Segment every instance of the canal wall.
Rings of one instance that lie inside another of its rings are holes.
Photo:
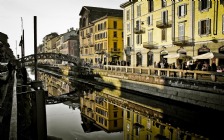
[[[169,99],[186,103],[188,103],[217,110],[224,111],[224,96],[223,83],[214,82],[208,81],[202,81],[190,79],[186,79],[173,77],[165,77],[148,75],[140,74],[133,74],[113,72],[101,70],[94,70],[94,75],[95,75],[94,79],[98,82],[105,84],[111,85],[117,88],[122,88],[134,91],[137,93],[142,93],[155,96]]]

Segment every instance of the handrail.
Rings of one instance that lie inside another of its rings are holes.
[[[198,80],[207,80],[211,81],[224,82],[224,80],[219,80],[222,78],[217,78],[220,77],[224,77],[224,73],[209,71],[190,70],[177,69],[163,68],[158,68],[140,67],[124,66],[110,65],[104,65],[103,68],[105,70],[111,71],[115,71],[129,73],[138,74],[142,74],[158,76],[173,77],[184,78],[188,78]]]

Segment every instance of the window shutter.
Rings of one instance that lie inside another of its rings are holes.
[[[201,2],[202,1],[198,0],[198,10],[201,11]]]
[[[179,6],[177,10],[177,16],[179,17],[180,16],[181,6]]]
[[[211,19],[207,19],[209,20],[206,20],[206,34],[210,34],[211,32]]]
[[[199,21],[198,24],[198,34],[201,35],[201,21]]]
[[[140,44],[142,44],[142,35],[140,33]]]
[[[184,7],[184,15],[187,15],[187,4],[185,4]]]
[[[208,10],[210,8],[212,8],[212,0],[207,0],[207,6]]]
[[[138,35],[136,35],[136,44],[139,44],[138,37]]]
[[[147,24],[150,25],[150,16],[148,16],[147,19]]]
[[[150,25],[153,25],[153,15],[151,15],[150,20]]]
[[[222,15],[222,32],[224,35],[224,15]]]

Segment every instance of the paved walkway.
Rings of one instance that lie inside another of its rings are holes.
[[[7,82],[1,81],[0,84],[0,107],[1,105],[0,112],[0,136],[1,140],[9,139],[10,123],[11,118],[12,102],[12,98],[14,82],[14,78],[11,78],[13,79],[9,79]]]

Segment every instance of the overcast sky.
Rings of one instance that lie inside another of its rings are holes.
[[[34,53],[34,30],[33,28],[34,24],[33,22],[34,16],[37,16],[37,45],[41,44],[44,36],[52,32],[56,32],[59,34],[65,33],[69,28],[73,27],[74,29],[79,28],[79,17],[80,19],[79,13],[83,5],[84,6],[89,6],[109,8],[116,9],[121,9],[120,5],[128,0],[0,0],[0,31],[8,35],[8,40],[9,44],[15,55],[16,55],[16,45],[17,47],[17,54],[21,54],[21,49],[19,43],[22,33],[22,27],[25,32],[25,55],[29,55]],[[22,16],[23,22],[20,21]]]

